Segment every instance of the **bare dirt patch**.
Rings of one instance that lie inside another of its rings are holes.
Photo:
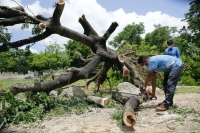
[[[194,114],[189,112],[185,118],[182,114],[170,113],[173,108],[171,108],[167,111],[161,112],[155,112],[155,106],[164,99],[164,94],[159,94],[157,100],[150,101],[143,103],[141,107],[136,111],[137,115],[137,121],[135,125],[131,128],[124,127],[118,127],[116,120],[111,119],[111,115],[118,110],[111,108],[93,108],[84,113],[85,114],[77,115],[72,113],[54,117],[47,117],[43,120],[32,123],[25,125],[12,125],[8,128],[1,131],[1,133],[11,133],[9,132],[16,133],[124,133],[167,133],[171,132],[180,133],[200,133],[200,123],[197,121],[200,121],[200,117],[198,114]],[[188,94],[176,94],[174,98],[174,103],[180,108],[184,108],[190,110],[194,110],[200,113],[200,94],[196,93],[190,93]]]

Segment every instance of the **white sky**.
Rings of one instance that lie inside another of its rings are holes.
[[[112,35],[110,37],[108,41],[112,40],[118,33],[122,31],[125,26],[134,22],[136,23],[143,22],[145,27],[145,33],[152,32],[154,29],[153,24],[160,24],[163,26],[167,26],[172,27],[176,26],[179,30],[182,26],[188,24],[180,20],[184,18],[178,18],[171,16],[167,14],[164,14],[160,11],[151,12],[147,12],[146,15],[139,15],[134,12],[130,13],[126,13],[122,8],[112,11],[108,11],[96,2],[96,0],[69,0],[65,2],[65,7],[63,13],[61,17],[61,23],[62,25],[81,33],[83,33],[83,28],[79,23],[77,18],[81,17],[83,13],[86,17],[86,18],[93,28],[101,37],[104,33],[109,27],[112,22],[116,21],[119,25]],[[58,35],[52,35],[44,40],[39,42],[32,47],[32,51],[37,52],[44,51],[45,45],[49,45],[49,43],[53,43],[55,42],[62,45],[67,43],[68,39]],[[33,15],[27,10],[27,6],[35,15],[39,14],[43,15],[47,17],[51,17],[53,13],[54,9],[53,7],[43,7],[40,5],[40,1],[36,0],[35,2],[28,5],[24,5],[22,4],[29,14]],[[32,34],[27,34],[32,30],[30,29],[25,31],[21,31],[21,26],[17,25],[9,28],[9,31],[13,33],[13,37],[15,38],[11,41],[27,38]],[[17,4],[10,0],[0,0],[0,5],[13,6],[17,6]],[[21,4],[22,0],[15,0]]]

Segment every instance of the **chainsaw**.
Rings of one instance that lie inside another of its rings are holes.
[[[142,88],[144,87],[140,87],[140,92],[142,92],[137,95],[137,94],[126,93],[124,92],[118,92],[120,95],[126,98],[129,98],[133,96],[137,97],[139,99],[140,103],[146,102],[148,100],[157,100],[157,97],[155,95],[153,96],[152,92],[148,90],[146,91]]]

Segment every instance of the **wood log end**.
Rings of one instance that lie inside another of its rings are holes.
[[[130,71],[124,64],[123,69],[123,76],[128,76],[130,73]]]
[[[43,30],[44,28],[45,30],[46,26],[44,23],[40,23],[39,26],[39,28]]]
[[[103,98],[102,101],[101,106],[102,104],[102,107],[106,106],[107,104],[108,106],[109,100],[108,98]]]
[[[123,114],[123,121],[126,126],[131,127],[134,125],[135,125],[136,121],[136,117],[135,114],[131,113],[132,112],[127,112]]]
[[[118,56],[118,60],[122,63],[124,63],[125,59],[125,56],[123,54],[119,54]]]
[[[58,0],[58,4],[60,5],[64,5],[65,3],[65,1],[63,0]]]

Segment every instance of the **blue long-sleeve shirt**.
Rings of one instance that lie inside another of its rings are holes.
[[[169,48],[165,49],[164,54],[165,55],[170,55],[174,57],[176,57],[180,59],[180,53],[178,48],[176,47],[171,47],[173,48]]]

